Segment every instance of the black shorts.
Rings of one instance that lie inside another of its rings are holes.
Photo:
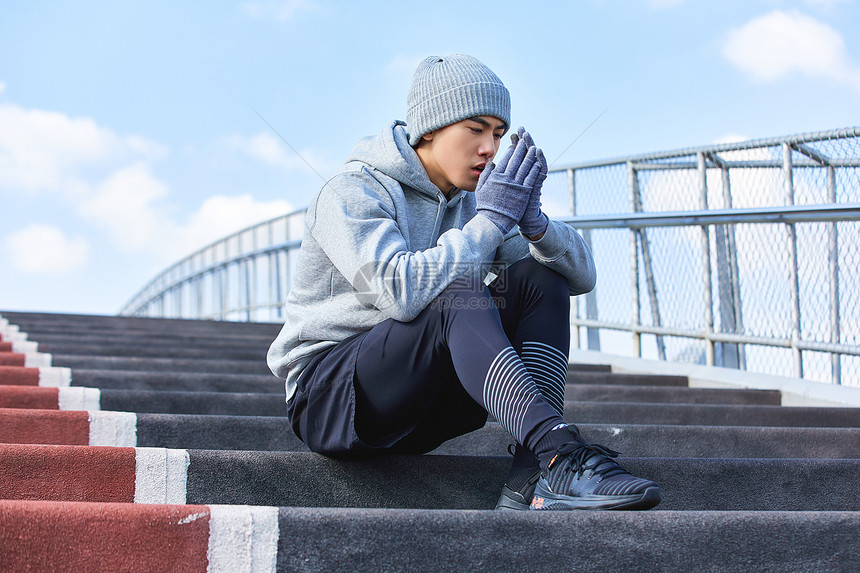
[[[355,335],[313,358],[298,380],[296,392],[287,405],[290,422],[297,436],[313,451],[331,456],[343,456],[379,453],[425,453],[431,451],[449,439],[480,429],[486,424],[488,413],[468,395],[450,365],[431,360],[430,352],[416,360],[414,353],[407,359],[397,361],[396,370],[389,372],[392,380],[408,380],[415,371],[420,370],[424,376],[428,371],[439,380],[433,395],[428,397],[426,410],[420,415],[406,422],[383,440],[368,444],[360,438],[356,431],[356,393],[354,381],[357,359],[366,338],[374,336],[388,336],[388,329],[401,327],[405,324],[389,319],[366,332]],[[363,360],[372,360],[373,356],[364,356]],[[422,320],[424,313],[414,320]]]

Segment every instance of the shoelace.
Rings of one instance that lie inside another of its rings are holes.
[[[556,451],[556,458],[563,456],[565,465],[562,471],[564,475],[572,471],[576,472],[575,477],[582,475],[587,469],[591,474],[600,476],[601,480],[615,475],[629,473],[612,459],[616,457],[621,453],[597,444],[589,444],[581,442],[569,442],[560,446]],[[603,457],[591,467],[585,469],[585,463],[595,456]]]

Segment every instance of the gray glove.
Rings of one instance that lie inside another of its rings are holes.
[[[540,165],[540,170],[533,184],[529,201],[523,215],[518,224],[522,234],[528,237],[535,237],[546,231],[548,224],[548,218],[541,210],[540,198],[542,185],[547,176],[548,168],[546,160],[542,151],[537,148],[536,155],[536,164]],[[530,135],[521,126],[516,134],[511,134],[511,140],[515,145],[522,141],[531,147],[535,145]]]
[[[533,145],[529,147],[524,140],[520,139],[515,146],[511,146],[497,165],[491,163],[486,166],[477,183],[476,192],[477,212],[489,218],[504,235],[519,222],[528,204],[534,184],[540,174],[541,165],[536,161],[537,150]]]

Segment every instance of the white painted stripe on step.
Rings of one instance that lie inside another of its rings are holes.
[[[58,405],[60,410],[93,411],[100,411],[100,390],[96,388],[72,387],[58,388]]]
[[[26,341],[28,336],[27,333],[19,332],[17,329],[17,325],[13,331],[11,327],[4,331],[0,329],[0,334],[2,334],[2,338],[4,342],[19,342]]]
[[[176,504],[186,504],[187,469],[190,461],[188,452],[183,449],[149,448],[136,448],[135,503]]]
[[[38,343],[31,341],[12,341],[12,352],[24,354],[37,353],[38,351]]]
[[[136,427],[137,417],[135,413],[103,411],[94,411],[89,414],[89,445],[96,446],[133,447],[137,445],[136,434]]]
[[[210,505],[210,530],[207,556],[209,562],[207,571],[247,572],[251,573],[274,572],[276,568],[279,531],[278,522],[278,507]]]
[[[66,387],[70,386],[72,376],[71,373],[71,369],[62,367],[44,367],[39,369],[39,387]]]
[[[25,362],[24,366],[30,368],[37,368],[50,367],[52,364],[52,354],[38,353],[33,353],[25,354]]]
[[[22,340],[26,339],[26,333],[21,333],[18,325],[10,324],[6,318],[0,318],[0,335],[3,335],[3,341],[9,342],[15,340]]]

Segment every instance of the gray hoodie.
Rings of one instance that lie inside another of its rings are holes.
[[[572,296],[588,292],[595,286],[596,276],[591,253],[580,236],[568,225],[551,221],[543,238],[530,243],[514,230],[505,238],[491,220],[477,213],[474,193],[461,191],[449,199],[430,180],[414,149],[409,144],[404,122],[396,121],[379,135],[362,139],[354,148],[342,171],[327,181],[307,209],[304,236],[291,288],[285,305],[286,322],[268,352],[268,365],[275,375],[285,379],[287,400],[294,394],[298,377],[312,356],[389,318],[406,322],[411,321],[434,299],[457,278],[484,279],[489,273],[529,255],[567,278]]]

